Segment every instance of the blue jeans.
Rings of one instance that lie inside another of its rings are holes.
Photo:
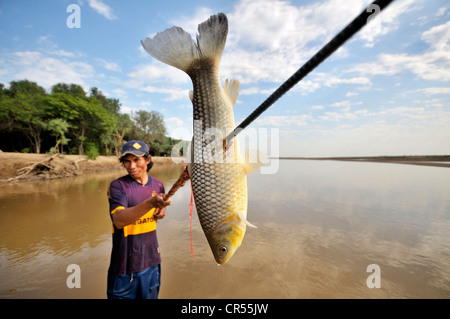
[[[128,273],[121,275],[112,275],[108,273],[107,290],[107,295],[108,299],[157,299],[159,292],[161,282],[160,277],[160,265],[156,265],[148,268],[140,272]]]

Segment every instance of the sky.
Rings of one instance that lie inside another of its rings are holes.
[[[169,136],[188,140],[192,138],[193,115],[188,93],[192,88],[192,83],[186,74],[153,58],[142,49],[140,41],[175,25],[183,28],[195,38],[198,24],[208,19],[210,15],[222,12],[228,16],[229,28],[227,41],[220,65],[220,76],[222,84],[227,79],[238,79],[241,84],[239,97],[234,108],[236,125],[241,122],[324,45],[372,2],[364,0],[227,0],[191,1],[95,0],[0,0],[0,82],[8,87],[10,81],[27,79],[36,82],[50,92],[51,86],[60,82],[80,84],[88,93],[91,87],[96,87],[108,97],[120,99],[122,112],[131,114],[139,110],[158,111],[163,115]],[[259,147],[269,155],[309,157],[450,154],[450,3],[446,0],[396,0],[343,46],[281,98],[243,132],[244,145],[246,135],[257,134]]]

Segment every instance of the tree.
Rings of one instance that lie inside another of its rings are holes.
[[[92,89],[91,87],[91,92],[90,97],[92,97],[98,100],[104,108],[108,110],[111,114],[118,115],[120,112],[121,103],[118,99],[110,98],[106,98],[106,97],[98,88],[94,87]]]
[[[133,115],[124,114],[120,112],[121,104],[119,99],[108,98],[97,88],[91,88],[89,97],[80,85],[74,84],[58,83],[52,86],[50,93],[36,83],[26,80],[10,82],[9,89],[0,83],[0,148],[4,149],[19,150],[26,148],[31,148],[37,153],[50,150],[55,152],[62,151],[65,145],[72,152],[77,152],[81,155],[89,153],[93,157],[97,156],[100,151],[105,154],[111,154],[113,148],[118,155],[125,140],[140,139],[149,144],[153,155],[163,155],[170,154],[172,148],[178,141],[165,136],[167,132],[162,114],[156,111],[139,110]]]
[[[144,110],[140,110],[136,112],[136,113],[133,119],[137,127],[144,132],[146,138],[151,138],[157,136],[161,136],[165,135],[167,131],[165,126],[163,117],[161,113],[154,111],[149,112]]]
[[[9,94],[14,97],[15,96],[19,94],[32,95],[37,95],[44,96],[46,93],[44,88],[40,86],[35,82],[31,82],[27,80],[23,80],[19,81],[11,81],[10,83]]]
[[[113,135],[115,154],[120,154],[120,149],[124,143],[124,137],[131,132],[132,129],[134,124],[128,114],[117,114],[115,117],[117,122],[114,128]]]
[[[49,120],[51,121],[47,124],[47,130],[51,132],[50,133],[51,135],[56,137],[56,143],[54,147],[51,149],[56,153],[61,153],[61,150],[59,150],[59,146],[67,145],[70,140],[65,135],[68,131],[70,124],[65,120],[60,118],[56,118],[56,119]]]
[[[75,84],[58,83],[58,84],[52,86],[51,93],[63,93],[68,94],[74,97],[78,97],[82,98],[86,97],[86,93],[83,88],[79,85]]]
[[[2,119],[2,123],[0,126],[4,131],[5,127],[9,131],[22,133],[26,136],[36,153],[40,153],[42,138],[42,133],[45,129],[45,123],[42,110],[40,109],[40,105],[45,94],[45,89],[33,82],[26,80],[20,81],[11,81],[9,89],[4,89],[3,84],[1,90],[0,116]]]

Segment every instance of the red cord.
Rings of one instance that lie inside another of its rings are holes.
[[[190,216],[189,214],[190,220],[190,233],[191,249],[191,253],[193,258],[195,258],[194,255],[193,248],[192,231],[192,221],[193,203],[193,196],[192,183],[190,183],[191,185],[191,200],[189,205],[190,209]]]

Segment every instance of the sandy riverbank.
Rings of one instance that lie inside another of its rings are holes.
[[[45,179],[55,179],[81,175],[86,172],[115,170],[124,169],[116,156],[98,156],[96,160],[88,160],[86,156],[72,155],[60,155],[36,154],[5,152],[0,152],[0,182],[18,182]],[[152,160],[157,166],[162,165],[166,166],[177,164],[169,157],[159,157],[153,156]]]
[[[88,160],[86,156],[72,155],[60,155],[36,154],[5,152],[0,152],[0,183],[11,182],[18,182],[49,179],[55,179],[81,175],[86,172],[90,172],[114,170],[124,169],[116,156],[98,156],[96,160]],[[344,161],[367,162],[389,163],[444,167],[450,167],[450,156],[382,156],[378,157],[331,157],[327,158],[285,157],[280,157],[280,159],[291,160],[333,160]],[[180,165],[182,158],[176,158],[175,161],[169,157],[159,157],[153,156],[152,159],[155,165],[160,166]]]

